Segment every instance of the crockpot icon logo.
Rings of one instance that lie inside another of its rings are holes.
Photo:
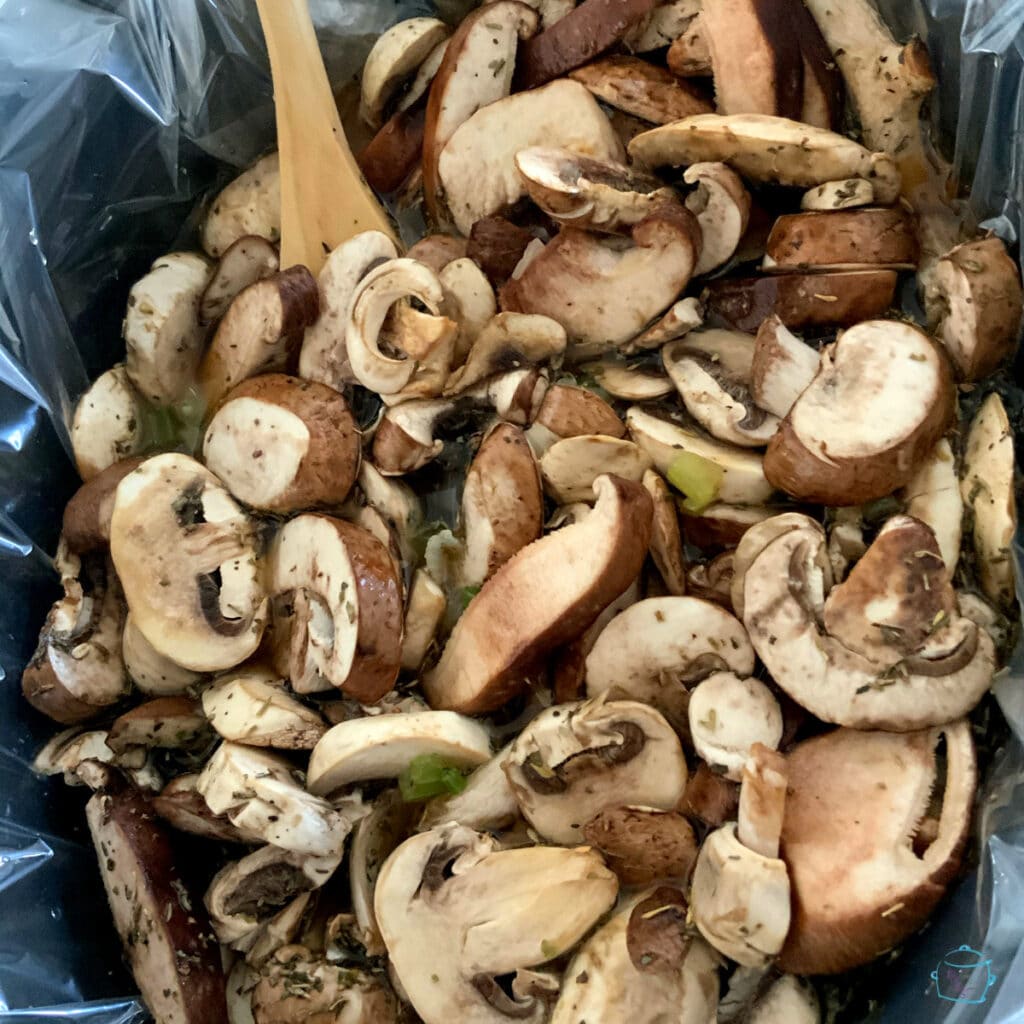
[[[962,945],[947,954],[931,974],[939,998],[957,1003],[974,1004],[984,1003],[991,987],[998,978],[991,970],[991,959],[968,945]]]

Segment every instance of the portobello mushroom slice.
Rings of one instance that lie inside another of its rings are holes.
[[[199,311],[199,322],[204,325],[215,323],[226,313],[235,297],[250,285],[274,274],[280,269],[278,252],[275,246],[264,237],[247,234],[231,244],[224,252],[201,296]]]
[[[757,332],[750,377],[751,393],[756,403],[781,419],[788,415],[794,404],[815,379],[820,365],[819,352],[803,342],[790,331],[778,316],[773,314],[762,323]]]
[[[550,447],[540,460],[540,470],[546,494],[557,503],[563,505],[575,502],[591,502],[594,497],[594,482],[601,475],[610,473],[622,479],[639,482],[652,465],[651,457],[632,441],[600,435],[581,435],[558,441]]]
[[[447,825],[408,839],[389,857],[376,881],[375,913],[398,982],[424,1024],[446,1024],[454,1020],[483,1024],[506,1024],[511,1019],[538,1024],[547,1016],[546,998],[557,986],[556,980],[529,970],[570,950],[614,903],[618,885],[594,850],[535,846],[502,850],[491,837],[457,825]],[[496,980],[511,975],[511,994]]]
[[[160,793],[152,798],[153,810],[165,821],[177,830],[203,838],[221,842],[244,843],[260,843],[261,839],[257,834],[239,829],[224,815],[213,814],[197,787],[199,772],[179,776],[166,784]]]
[[[200,899],[180,873],[169,836],[155,816],[151,805],[139,792],[116,780],[108,791],[96,793],[87,804],[86,815],[113,918],[144,1001],[158,1024],[199,1024],[226,1019],[225,986],[218,946],[210,934],[210,924]]]
[[[259,510],[286,514],[306,508],[341,505],[356,480],[361,454],[361,436],[343,396],[325,385],[281,374],[267,374],[243,382],[228,393],[207,426],[203,444],[204,461],[239,501]]]
[[[598,849],[624,886],[647,886],[664,879],[675,878],[686,881],[697,858],[698,843],[691,825],[680,813],[670,810],[655,810],[644,807],[623,806],[603,809],[583,827],[583,840]]]
[[[119,462],[135,454],[143,447],[143,412],[141,400],[130,379],[125,366],[118,365],[103,373],[89,388],[76,405],[71,428],[71,440],[76,466],[83,481],[88,482]]]
[[[134,626],[157,653],[194,672],[218,671],[243,662],[260,645],[267,609],[252,523],[213,474],[186,455],[171,453],[150,458],[119,483],[111,524],[111,554],[121,579]]]
[[[834,506],[861,504],[884,496],[905,485],[951,424],[955,414],[955,392],[951,371],[944,353],[927,335],[905,321],[866,321],[844,332],[838,341],[822,351],[818,374],[796,401],[769,444],[765,459],[765,475],[774,485],[798,499]]]
[[[219,258],[239,239],[248,236],[259,236],[274,244],[280,239],[281,206],[280,195],[280,165],[278,153],[274,152],[265,156],[227,185],[213,201],[202,227],[202,247],[210,257]]]
[[[108,547],[110,538],[110,523],[117,486],[123,478],[139,466],[143,462],[143,457],[135,456],[114,463],[79,487],[64,509],[61,535],[70,553],[83,554]]]
[[[651,500],[641,485],[612,476],[600,476],[594,484],[597,500],[594,511],[581,523],[564,528],[525,547],[487,581],[457,623],[437,666],[424,677],[424,691],[432,707],[471,713],[497,709],[523,688],[526,673],[538,665],[550,652],[579,636],[609,603],[625,591],[639,573],[650,541]],[[537,592],[537,579],[547,580],[543,593]],[[566,566],[579,564],[586,568],[565,572]]]
[[[122,754],[134,748],[154,748],[197,751],[210,746],[213,738],[208,721],[199,702],[192,698],[181,696],[166,696],[152,699],[124,713],[114,720],[108,733],[107,744],[115,753]]]
[[[184,668],[158,652],[146,639],[135,625],[130,612],[125,619],[122,640],[122,656],[128,676],[140,692],[154,696],[179,696],[191,691],[203,680],[203,673]]]

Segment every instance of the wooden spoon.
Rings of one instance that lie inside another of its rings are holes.
[[[396,238],[390,218],[363,179],[347,141],[329,83],[306,0],[256,0],[268,48],[274,88],[281,182],[281,269],[302,263],[316,276],[331,250],[359,232],[376,229]]]

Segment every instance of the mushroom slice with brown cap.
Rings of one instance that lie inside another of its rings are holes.
[[[837,342],[823,350],[817,376],[795,403],[769,444],[764,471],[773,484],[796,498],[835,506],[859,504],[887,495],[907,482],[949,427],[954,416],[955,391],[948,362],[939,347],[915,326],[899,321],[866,321],[843,333]]]
[[[227,185],[213,201],[202,227],[202,247],[209,255],[216,258],[221,256],[240,238],[253,235],[262,237],[273,243],[280,237],[281,204],[280,199],[280,163],[278,155],[275,151],[262,158]]]
[[[746,529],[736,544],[733,560],[733,578],[731,586],[731,602],[737,617],[742,620],[744,613],[744,593],[746,573],[755,560],[773,540],[794,529],[821,530],[818,522],[801,513],[789,512],[765,518]],[[826,558],[818,564],[822,575],[821,581],[822,593],[819,603],[824,601],[824,593],[831,588],[833,580],[830,560]]]
[[[140,450],[143,444],[143,411],[140,397],[134,387],[124,366],[118,365],[103,373],[88,389],[76,406],[71,429],[71,440],[76,466],[83,481],[88,481]]]
[[[525,820],[546,840],[565,846],[583,841],[585,825],[604,809],[629,804],[669,811],[677,806],[686,787],[687,767],[680,741],[665,718],[656,709],[636,701],[607,701],[600,699],[549,707],[528,724],[513,743],[503,767]]]
[[[367,459],[363,459],[359,469],[358,486],[364,501],[378,511],[393,532],[398,544],[404,563],[409,564],[416,560],[414,549],[415,535],[422,524],[423,514],[420,500],[407,484],[399,480],[385,476]]]
[[[241,383],[228,394],[207,426],[202,453],[208,468],[217,474],[235,497],[253,508],[285,514],[306,508],[341,504],[355,481],[360,458],[360,433],[342,395],[325,385],[281,374],[267,374]]]
[[[709,561],[692,566],[687,572],[687,590],[690,595],[719,605],[732,614],[731,589],[733,573],[733,551],[724,551]]]
[[[494,832],[512,825],[519,818],[519,807],[504,770],[504,765],[511,748],[510,744],[472,772],[462,793],[432,799],[424,809],[417,830],[424,831],[442,824],[455,823],[473,829]]]
[[[171,696],[184,694],[202,680],[204,674],[184,668],[158,652],[139,631],[129,613],[125,620],[122,641],[122,657],[129,677],[139,691],[155,696]]]
[[[312,793],[328,796],[344,786],[360,781],[395,778],[418,756],[437,755],[457,767],[476,767],[491,757],[490,736],[482,724],[449,711],[425,711],[351,720],[334,726],[319,741],[311,754],[306,784]]]
[[[515,154],[515,164],[529,196],[544,212],[558,221],[569,226],[616,233],[625,231],[655,211],[659,206],[676,198],[675,193],[652,175],[609,160],[599,160],[584,156],[569,149],[535,146],[521,150]]]
[[[964,502],[973,514],[972,537],[979,578],[985,595],[998,606],[1008,607],[1013,601],[1015,590],[1014,558],[1012,544],[1016,529],[1015,466],[1013,433],[1002,400],[994,391],[985,400],[971,424],[964,453],[964,464],[960,486]]]
[[[450,36],[438,44],[425,58],[411,79],[397,103],[397,112],[402,113],[420,106],[420,100],[424,99],[445,58],[450,40]],[[423,111],[425,130],[425,105]]]
[[[403,352],[416,367],[408,382],[398,392],[380,395],[382,402],[389,407],[414,399],[434,398],[442,394],[456,355],[456,344],[460,331],[459,324],[445,316],[436,316],[418,311],[403,301],[395,305],[387,317],[378,339],[378,349],[382,344],[385,350]]]
[[[961,720],[945,727],[902,735],[839,729],[797,745],[787,758],[788,794],[781,842],[793,886],[793,924],[778,963],[783,970],[800,974],[837,973],[855,968],[894,948],[924,924],[958,871],[969,831],[978,772],[969,723]]]
[[[763,321],[757,332],[750,377],[751,394],[758,405],[779,417],[786,417],[801,394],[811,385],[819,370],[820,358],[818,351],[803,342],[789,331],[776,314]]]
[[[683,596],[686,588],[686,560],[675,502],[667,485],[660,475],[651,469],[643,474],[642,483],[650,495],[654,506],[653,528],[650,554],[670,595]]]
[[[62,525],[62,537],[69,551],[76,554],[86,553],[109,546],[110,523],[117,486],[124,477],[138,467],[143,461],[142,457],[134,456],[114,463],[79,487],[65,508]]]
[[[683,176],[686,183],[695,187],[686,200],[687,207],[696,217],[701,228],[703,242],[699,259],[693,276],[704,275],[721,266],[733,257],[746,231],[750,216],[751,200],[741,178],[726,163],[708,162],[697,162],[688,167]]]
[[[152,802],[154,811],[177,830],[204,838],[222,842],[245,843],[260,843],[262,839],[253,833],[247,833],[233,825],[226,816],[214,814],[196,788],[200,773],[189,773],[177,777],[166,784],[159,794],[154,797]]]
[[[34,708],[58,722],[70,725],[93,718],[125,696],[130,686],[120,652],[121,635],[125,618],[124,599],[119,581],[108,561],[101,556],[87,556],[84,563],[76,557],[59,551],[59,559],[67,559],[61,567],[64,594],[51,608],[41,631],[37,647],[23,673],[21,681],[22,693]]]
[[[939,550],[949,576],[954,576],[960,554],[964,503],[961,496],[955,457],[949,441],[944,438],[938,442],[932,452],[923,462],[901,493],[907,514],[929,526],[935,535]]]
[[[652,704],[677,725],[686,723],[687,685],[719,671],[749,676],[754,669],[754,654],[741,623],[718,605],[692,597],[660,597],[639,601],[612,619],[598,637],[586,660],[587,696],[622,696]]]
[[[270,276],[279,270],[279,258],[277,248],[265,238],[247,234],[231,244],[224,252],[201,296],[199,311],[199,322],[204,325],[216,322],[223,316],[236,296],[251,284]]]
[[[622,438],[625,433],[625,426],[614,410],[604,399],[583,387],[558,384],[549,388],[527,437],[535,453],[540,457],[556,442],[566,438],[587,435],[602,435],[613,438]]]
[[[653,464],[650,457],[637,445],[631,441],[600,435],[582,435],[558,441],[550,447],[540,460],[540,469],[546,494],[561,505],[579,501],[588,502],[594,499],[594,481],[602,474],[610,473],[627,480],[640,481]]]
[[[448,264],[470,256],[469,245],[466,239],[451,234],[436,233],[426,235],[409,247],[405,255],[426,265],[439,274]]]
[[[580,524],[565,527],[525,547],[488,580],[457,623],[437,666],[424,679],[424,691],[431,706],[471,713],[497,709],[523,688],[524,676],[554,650],[581,635],[607,605],[626,590],[640,572],[650,539],[651,501],[641,485],[612,476],[600,476],[594,484],[597,499],[594,511]],[[545,580],[543,591],[538,593],[538,580]],[[572,573],[565,570],[570,564],[578,567]]]
[[[650,898],[620,910],[582,945],[567,968],[562,990],[551,1016],[551,1024],[579,1024],[583,1021],[628,1021],[640,1024],[704,1024],[715,1019],[719,990],[718,955],[698,936],[680,939],[679,911],[685,919],[685,902],[678,893],[679,905],[664,898],[677,890],[656,889]],[[630,937],[639,918],[654,934],[649,937],[658,952],[673,951],[667,962],[649,952],[642,967],[631,954]]]
[[[493,289],[485,274],[473,260],[466,257],[450,261],[438,274],[445,294],[444,309],[459,326],[453,363],[462,365],[482,330],[497,314],[497,300]]]
[[[315,857],[340,857],[350,825],[349,821],[326,801],[306,792],[292,765],[283,757],[230,741],[224,741],[206,765],[197,782],[197,788],[214,814],[225,814],[233,824],[249,832],[257,833],[267,842],[283,850]]]
[[[196,1024],[225,1019],[225,989],[218,948],[209,933],[209,922],[197,896],[179,872],[168,834],[154,815],[149,800],[123,782],[93,795],[86,807],[87,818],[113,920],[143,998],[157,1021],[178,1024]]]
[[[378,878],[375,895],[376,916],[397,978],[424,1024],[448,1024],[455,1019],[470,1024],[506,1024],[511,1019],[538,1024],[547,1017],[543,1000],[521,994],[525,971],[569,951],[616,900],[617,882],[593,850],[537,846],[501,850],[492,838],[457,825],[447,825],[408,839],[389,857]],[[514,974],[510,996],[495,979]]]
[[[217,680],[201,694],[202,707],[211,725],[222,738],[251,746],[284,749],[312,749],[328,728],[320,714],[292,697],[274,672],[257,667],[234,671]]]
[[[304,266],[295,266],[252,284],[236,296],[222,319],[199,367],[199,384],[209,405],[214,407],[225,394],[244,380],[260,374],[284,369],[293,353],[301,343],[304,330],[315,322],[319,314],[319,293],[315,279]]]
[[[354,236],[334,249],[328,256],[317,278],[319,294],[319,314],[315,322],[306,328],[298,363],[299,376],[324,384],[338,390],[355,379],[348,361],[346,333],[352,300],[360,281],[378,264],[399,257],[394,241],[382,232],[368,231]]]
[[[334,686],[363,703],[375,703],[391,689],[399,671],[402,620],[400,586],[393,560],[387,548],[368,532],[352,524],[325,516],[307,514],[291,520],[277,535],[269,556],[269,586],[275,599],[287,598],[292,614],[279,616],[275,604],[275,623],[289,638],[290,682],[297,692],[313,692]]]
[[[801,209],[808,211],[829,211],[858,208],[873,205],[875,201],[874,188],[871,182],[861,178],[848,178],[839,181],[827,182],[807,191],[801,201]]]
[[[845,136],[785,118],[760,114],[701,114],[653,129],[637,137],[630,145],[630,156],[649,167],[690,165],[702,161],[725,162],[745,177],[755,181],[808,188],[841,178],[858,177],[871,181],[878,203],[891,203],[899,196],[900,176],[893,158],[883,153],[873,153]]]
[[[990,686],[995,666],[994,648],[988,635],[943,606],[927,623],[914,612],[917,602],[929,596],[924,580],[944,606],[952,591],[932,537],[931,550],[918,543],[923,524],[913,531],[900,527],[882,538],[878,557],[840,586],[828,591],[829,572],[823,530],[811,521],[773,539],[752,561],[744,576],[744,622],[753,645],[774,680],[794,700],[821,720],[852,727],[909,731],[951,721],[973,708]],[[831,619],[839,616],[846,601],[851,607],[847,637],[866,622],[879,623],[860,645],[867,654],[855,652],[818,624],[827,607]],[[909,550],[900,550],[905,539],[913,542]],[[877,576],[868,575],[873,564]],[[900,554],[892,558],[891,546]]]
[[[995,236],[963,243],[952,250],[938,262],[935,273],[935,286],[942,296],[943,314],[936,329],[936,335],[948,351],[960,374],[967,381],[979,380],[992,373],[1014,350],[1019,339],[1024,300],[1019,269],[1006,250],[1005,244]]]
[[[141,747],[183,750],[209,749],[213,736],[202,707],[196,699],[182,696],[166,696],[154,698],[122,714],[111,724],[107,739],[108,746],[117,754],[123,754],[132,749]]]
[[[212,274],[211,266],[204,256],[196,253],[179,252],[160,257],[130,291],[123,331],[126,347],[126,370],[131,381],[148,400],[159,406],[175,405],[192,383],[201,356],[206,333],[199,319],[200,302]]]
[[[517,153],[536,145],[561,147],[601,161],[621,161],[625,153],[610,123],[589,91],[576,81],[561,80],[537,89],[508,96],[479,110],[456,130],[439,155],[439,178],[456,227],[467,237],[478,220],[501,212],[517,202],[527,193],[515,161]]]
[[[695,862],[699,845],[689,822],[676,811],[627,806],[603,809],[583,827],[583,839],[598,849],[624,886],[650,885],[660,879],[675,878],[686,880]]]
[[[258,980],[258,975],[244,959],[238,959],[228,974],[226,982],[227,990],[227,1024],[255,1024],[251,1003],[253,990]]]
[[[746,506],[715,502],[708,506],[696,515],[687,510],[684,501],[676,505],[681,515],[683,535],[688,543],[702,549],[733,549],[750,528],[776,514],[771,508],[764,506]]]
[[[516,279],[509,282],[500,292],[503,309],[546,314],[564,325],[571,343],[590,344],[606,350],[628,343],[654,318],[675,301],[690,279],[700,251],[700,230],[694,217],[680,204],[668,203],[632,227],[631,246],[572,228],[564,228]]]
[[[122,480],[117,492],[111,526],[111,554],[119,572],[134,625],[158,653],[193,671],[217,671],[241,663],[258,648],[264,627],[266,604],[252,524],[215,476],[197,462],[182,454],[165,454],[151,458]]]
[[[631,402],[653,401],[671,394],[674,390],[674,386],[669,378],[651,366],[643,365],[632,365],[611,359],[605,359],[595,362],[582,364],[581,371],[592,376],[598,386],[615,398]]]
[[[697,298],[688,297],[674,304],[667,312],[621,349],[624,354],[628,354],[661,348],[665,343],[684,336],[704,323],[704,312],[702,304]],[[640,400],[633,397],[627,400]]]
[[[443,450],[444,442],[434,436],[440,422],[454,412],[455,401],[444,399],[413,399],[388,408],[374,431],[372,457],[379,471],[386,476],[403,475],[418,470],[439,456]]]

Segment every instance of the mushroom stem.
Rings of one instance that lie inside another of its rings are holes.
[[[750,754],[744,766],[739,801],[737,837],[743,845],[768,858],[777,858],[783,822],[788,778],[784,756],[760,743],[751,746]]]

